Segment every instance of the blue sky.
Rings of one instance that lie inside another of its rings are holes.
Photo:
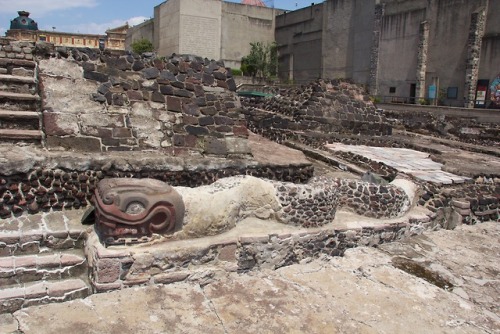
[[[140,23],[153,16],[153,8],[164,1],[161,0],[59,0],[0,0],[0,36],[4,36],[6,31],[10,28],[10,20],[16,17],[19,10],[25,10],[31,13],[30,17],[37,22],[40,30],[52,30],[54,26],[57,31],[102,34],[108,29],[122,25],[127,22],[132,25]],[[274,0],[274,7],[289,10],[302,8],[311,5],[312,0]],[[230,2],[241,2],[238,0],[233,0]]]

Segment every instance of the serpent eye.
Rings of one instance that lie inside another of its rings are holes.
[[[116,193],[110,192],[112,193],[108,193],[103,196],[102,200],[104,204],[109,205],[113,204],[115,201]]]
[[[128,204],[126,208],[126,213],[132,215],[136,215],[140,214],[145,211],[146,208],[145,207],[142,203],[136,201]]]

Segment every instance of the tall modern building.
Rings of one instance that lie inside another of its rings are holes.
[[[278,16],[276,22],[276,38],[280,53],[280,75],[282,79],[300,82],[318,78],[345,78],[366,85],[372,95],[378,95],[389,101],[415,103],[430,98],[446,105],[473,107],[495,106],[492,97],[496,92],[493,84],[500,73],[500,1],[496,0],[327,0],[322,3]]]
[[[211,59],[223,60],[228,67],[240,68],[241,58],[250,53],[250,43],[255,42],[271,43],[275,40],[274,36],[276,15],[283,13],[283,11],[265,6],[265,2],[258,0],[245,0],[241,3],[226,2],[219,0],[168,0],[154,8],[154,18],[137,26],[130,28],[127,36],[126,45],[128,49],[133,41],[144,38],[151,40],[160,56],[168,56],[173,53],[182,54],[194,54]]]

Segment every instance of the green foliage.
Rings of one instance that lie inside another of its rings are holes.
[[[150,52],[154,51],[154,48],[152,42],[147,39],[144,38],[139,40],[134,41],[131,45],[132,50],[134,53],[141,54],[146,52]]]
[[[278,48],[276,43],[266,44],[259,42],[250,43],[251,49],[249,55],[242,58],[242,62],[241,69],[244,74],[254,77],[266,78],[266,79],[277,75],[278,63]]]
[[[428,105],[430,104],[428,99],[422,98],[421,97],[418,101],[418,104],[423,105]]]
[[[382,100],[380,96],[370,96],[370,100],[375,104],[383,102],[382,101]]]
[[[443,105],[445,104],[445,100],[447,97],[447,89],[445,88],[440,88],[438,92],[438,101],[439,105]]]
[[[242,70],[240,69],[233,69],[235,68],[231,69],[232,75],[235,76],[242,76],[243,74]]]

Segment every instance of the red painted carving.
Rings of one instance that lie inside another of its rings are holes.
[[[133,243],[146,241],[154,234],[171,234],[181,229],[185,210],[182,198],[172,187],[163,182],[152,179],[138,179],[120,178],[118,179],[105,179],[100,182],[95,192],[94,200],[96,217],[96,228],[101,238],[106,245],[114,244]]]

